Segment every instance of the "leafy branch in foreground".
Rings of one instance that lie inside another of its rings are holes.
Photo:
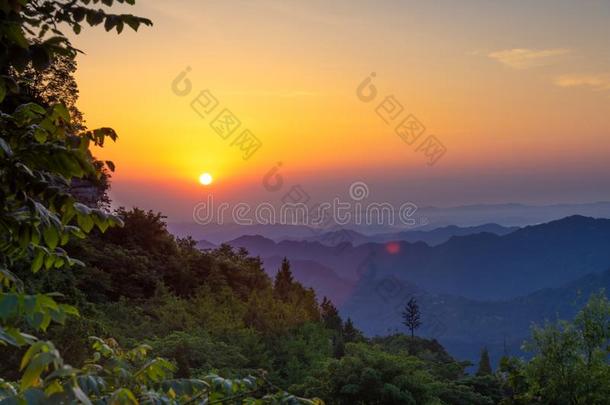
[[[57,352],[49,342],[38,342],[32,345],[23,358],[27,366],[20,385],[0,380],[0,403],[9,403],[21,391],[27,403],[64,403],[79,402],[87,404],[136,404],[140,403],[161,404],[216,404],[233,402],[238,400],[245,404],[263,404],[272,403],[295,404],[324,404],[319,399],[310,400],[297,397],[281,390],[270,383],[261,372],[260,377],[250,376],[239,379],[226,379],[214,374],[209,375],[202,379],[174,379],[170,377],[175,368],[173,364],[162,358],[149,358],[148,354],[151,348],[146,345],[140,345],[130,350],[124,350],[112,339],[103,340],[92,336],[93,357],[79,371],[63,364]],[[54,362],[57,369],[43,378],[38,384],[34,384],[40,369]],[[264,394],[265,389],[274,389],[276,394]]]
[[[63,247],[74,237],[82,238],[96,226],[102,232],[111,226],[121,225],[120,219],[101,210],[81,204],[69,193],[71,180],[86,177],[95,178],[102,175],[89,150],[91,144],[102,146],[106,137],[116,140],[116,133],[108,127],[80,134],[74,133],[69,110],[62,102],[43,104],[36,103],[32,96],[19,88],[17,75],[28,68],[44,72],[58,55],[73,59],[77,51],[57,27],[63,23],[78,31],[80,14],[95,16],[95,20],[87,19],[88,25],[96,25],[99,18],[128,23],[136,30],[140,23],[150,25],[150,21],[130,16],[116,16],[85,7],[92,1],[4,1],[0,3],[0,262],[0,345],[29,346],[21,362],[22,377],[18,385],[2,384],[2,393],[20,401],[32,402],[37,391],[48,397],[62,392],[71,393],[81,400],[76,371],[64,363],[53,343],[38,340],[32,333],[45,331],[52,322],[64,323],[68,316],[79,316],[76,308],[59,302],[59,294],[27,293],[23,283],[11,269],[27,263],[33,273],[74,266],[81,262],[70,257]],[[61,382],[69,380],[71,389],[67,390]],[[113,1],[103,1],[108,6]]]

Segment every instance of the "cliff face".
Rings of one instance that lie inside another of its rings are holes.
[[[87,179],[75,179],[77,178],[71,180],[70,189],[70,193],[81,203],[93,208],[93,207],[97,207],[107,199],[104,187],[98,185]]]

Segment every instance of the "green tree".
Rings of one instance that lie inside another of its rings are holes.
[[[548,322],[543,326],[535,326],[532,330],[532,338],[523,346],[534,355],[528,363],[506,358],[501,363],[501,371],[504,375],[505,384],[509,393],[508,404],[524,404],[534,403],[567,405],[586,404],[606,404],[610,394],[610,366],[608,358],[608,349],[610,341],[610,305],[603,291],[591,296],[588,302],[571,323],[567,321]]]
[[[287,258],[285,256],[282,261],[281,266],[275,278],[274,285],[274,289],[276,294],[282,301],[286,302],[292,297],[293,293],[293,289],[294,279],[292,273],[290,269],[290,264]]]
[[[324,297],[320,306],[321,314],[321,318],[324,325],[327,329],[333,330],[339,333],[342,331],[342,320],[337,309],[334,305],[331,300],[326,297]]]
[[[364,340],[364,336],[361,331],[356,328],[353,323],[351,319],[348,317],[343,327],[343,331],[342,332],[344,341],[347,343],[363,341]]]
[[[324,367],[314,373],[312,377],[294,389],[306,396],[318,396],[333,404],[343,405],[420,404],[442,403],[439,395],[447,389],[445,385],[427,370],[424,361],[410,355],[404,350],[397,353],[387,353],[381,346],[362,343],[348,343],[346,347],[346,354],[340,359],[329,360]],[[479,397],[470,387],[459,385],[461,391],[453,396],[460,398]],[[477,403],[492,404],[488,402],[470,402],[470,404]],[[453,404],[459,402],[444,402]]]
[[[476,373],[477,376],[491,375],[493,371],[492,370],[489,354],[489,353],[486,347],[482,347],[481,353],[477,372]]]

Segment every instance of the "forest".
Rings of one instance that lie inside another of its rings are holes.
[[[0,0],[1,37],[0,124],[0,404],[265,404],[605,404],[610,396],[610,304],[603,292],[593,295],[574,319],[533,326],[531,338],[523,344],[531,355],[528,359],[504,357],[495,371],[484,346],[474,374],[465,371],[471,364],[454,359],[437,341],[418,337],[417,306],[414,300],[406,303],[411,333],[367,338],[350,319],[342,319],[334,303],[293,279],[288,256],[273,280],[265,273],[261,260],[229,245],[206,251],[199,250],[192,238],[178,238],[169,233],[162,213],[133,208],[110,209],[109,190],[114,163],[95,159],[91,149],[119,139],[111,127],[89,129],[76,105],[78,91],[74,77],[78,52],[60,29],[68,28],[77,34],[88,25],[120,34],[125,29],[154,29],[150,20],[129,14],[111,14],[113,3],[133,4],[134,0],[74,0],[68,1]]]

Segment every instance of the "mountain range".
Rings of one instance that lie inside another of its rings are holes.
[[[357,246],[347,242],[334,246],[326,246],[319,242],[299,241],[284,241],[278,242],[259,236],[243,236],[229,242],[232,246],[246,248],[251,254],[259,256],[263,259],[275,256],[285,256],[292,260],[307,260],[316,262],[331,269],[339,278],[353,282],[359,281],[364,273],[374,273],[374,277],[380,279],[391,277],[410,282],[431,293],[455,295],[473,299],[492,300],[508,299],[527,294],[542,288],[557,287],[590,273],[602,271],[610,265],[610,250],[607,243],[610,239],[610,220],[576,216],[538,225],[528,226],[502,236],[489,233],[480,233],[463,236],[455,236],[440,245],[430,246],[422,242],[411,243],[407,242],[369,243]]]
[[[462,227],[472,227],[491,223],[498,224],[504,227],[520,227],[535,224],[539,224],[563,218],[575,214],[592,217],[601,217],[610,218],[610,202],[597,202],[582,204],[529,205],[516,203],[502,204],[483,204],[448,207],[421,206],[414,214],[417,219],[418,228],[392,226],[380,224],[375,226],[367,225],[348,224],[342,228],[369,236],[376,234],[393,233],[408,231],[428,231],[451,225]],[[168,230],[173,234],[180,237],[190,236],[197,240],[203,239],[214,244],[219,244],[236,238],[243,235],[260,235],[275,241],[290,239],[299,240],[305,240],[323,233],[338,230],[336,226],[323,229],[316,229],[305,225],[277,224],[263,224],[243,225],[227,222],[219,224],[213,223],[203,225],[193,222],[177,222],[169,221]]]
[[[273,275],[284,256],[291,261],[295,278],[316,290],[319,296],[328,296],[338,305],[343,315],[351,318],[368,335],[381,335],[404,329],[401,323],[401,311],[408,298],[416,297],[421,307],[424,324],[419,332],[422,336],[438,338],[454,355],[475,360],[482,346],[487,346],[496,358],[504,352],[520,353],[520,345],[528,334],[531,323],[557,318],[570,318],[591,293],[603,288],[610,289],[610,219],[572,216],[555,221],[523,227],[501,235],[485,232],[454,236],[436,246],[420,242],[394,241],[382,243],[370,242],[355,246],[347,241],[330,247],[318,241],[288,240],[278,242],[256,235],[242,236],[229,242],[232,246],[245,248],[253,255],[260,256],[269,274]]]
[[[368,235],[347,229],[341,229],[322,233],[303,238],[298,238],[284,237],[279,240],[293,240],[316,241],[329,246],[335,246],[344,242],[348,242],[355,246],[362,245],[368,243],[382,243],[394,241],[405,241],[414,243],[420,241],[432,246],[444,243],[454,236],[463,236],[480,233],[490,233],[498,235],[503,235],[516,231],[519,227],[506,227],[492,223],[477,226],[463,227],[459,227],[455,225],[451,225],[428,230],[408,230],[404,231],[383,233]]]

